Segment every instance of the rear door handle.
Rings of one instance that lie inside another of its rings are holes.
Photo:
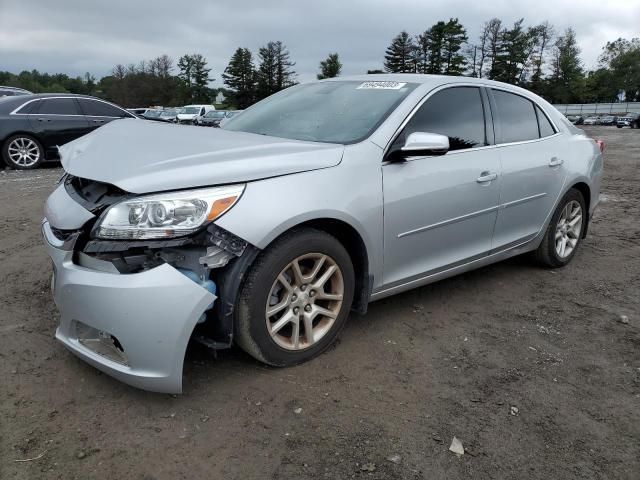
[[[483,183],[490,182],[496,179],[498,174],[487,171],[483,171],[485,172],[482,172],[480,177],[476,178],[478,183]]]
[[[564,161],[561,159],[557,157],[552,157],[548,163],[549,167],[554,167],[562,165]]]
[[[42,118],[41,118],[36,119],[40,122],[50,122],[51,120],[52,119]]]
[[[96,123],[103,123],[106,121],[102,120],[94,119],[93,122]]]

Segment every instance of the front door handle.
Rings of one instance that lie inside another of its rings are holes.
[[[52,119],[44,118],[38,118],[37,121],[42,122],[50,122],[51,120]]]
[[[554,167],[562,165],[564,161],[561,159],[557,157],[552,157],[548,163],[549,167]]]
[[[483,183],[490,182],[496,179],[497,178],[497,174],[492,172],[487,171],[483,171],[485,172],[482,172],[480,177],[476,178],[478,183]]]

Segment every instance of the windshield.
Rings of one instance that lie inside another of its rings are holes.
[[[200,109],[199,107],[184,107],[182,111],[179,113],[188,114],[195,114],[199,113]]]
[[[211,111],[205,114],[206,119],[207,118],[222,118],[224,117],[226,112],[224,111]]]
[[[288,88],[256,104],[240,115],[235,116],[224,125],[224,129],[291,139],[344,144],[359,142],[369,136],[417,85],[404,82],[386,81],[331,81],[306,84]]]
[[[144,116],[149,117],[156,117],[160,116],[161,112],[157,110],[150,110],[146,112],[145,111]]]
[[[165,110],[160,113],[160,116],[175,116],[176,114],[176,110]]]

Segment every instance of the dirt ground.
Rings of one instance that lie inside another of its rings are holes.
[[[50,268],[39,233],[43,202],[62,171],[57,167],[28,172],[0,171],[0,479],[301,479],[306,478],[423,479],[639,479],[640,467],[640,131],[593,126],[588,133],[607,142],[602,203],[593,220],[590,233],[573,262],[563,270],[541,270],[525,258],[517,258],[372,304],[366,317],[351,316],[337,346],[310,363],[292,369],[268,369],[236,349],[223,352],[216,359],[202,346],[189,347],[185,369],[185,395],[177,396],[147,393],[124,385],[81,362],[52,338],[58,318],[49,290]],[[466,453],[459,457],[448,451],[454,435],[463,443]]]

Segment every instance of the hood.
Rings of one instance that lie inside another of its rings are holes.
[[[190,114],[184,113],[180,113],[182,114],[177,114],[177,118],[182,119],[192,119],[199,115],[196,113]]]
[[[243,182],[331,167],[340,163],[344,149],[342,145],[290,140],[241,132],[233,132],[220,129],[207,129],[133,119],[123,119],[114,121],[60,148],[61,161],[65,170],[72,175],[114,185],[127,192],[142,193]]]

